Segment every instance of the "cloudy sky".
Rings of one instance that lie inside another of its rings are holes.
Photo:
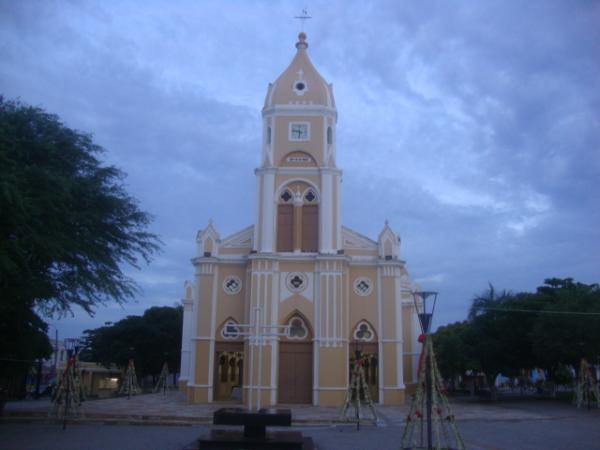
[[[600,282],[600,3],[591,1],[501,1],[450,1],[388,2],[328,1],[307,3],[312,18],[306,25],[310,56],[320,72],[334,87],[338,109],[338,163],[343,170],[343,220],[345,225],[375,239],[387,218],[402,238],[402,255],[413,278],[427,289],[441,292],[436,325],[463,319],[473,296],[489,284],[514,291],[532,290],[550,276],[571,277],[586,283]],[[259,164],[261,119],[260,112],[267,87],[290,63],[300,25],[294,18],[306,2],[196,1],[0,1],[0,93],[58,114],[68,126],[94,134],[95,141],[106,149],[105,161],[127,172],[127,188],[155,218],[152,229],[163,237],[165,251],[142,271],[127,269],[144,290],[137,300],[122,307],[114,305],[99,309],[93,319],[77,310],[74,316],[52,321],[64,338],[156,305],[171,305],[181,299],[183,280],[191,278],[195,233],[212,218],[222,237],[251,224],[254,217],[255,167]]]

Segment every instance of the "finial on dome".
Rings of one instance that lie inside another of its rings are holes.
[[[298,41],[296,44],[296,48],[299,49],[304,49],[304,50],[308,48],[308,44],[306,41],[306,35],[304,32],[300,32],[298,36]]]

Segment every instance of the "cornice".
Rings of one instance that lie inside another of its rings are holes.
[[[380,257],[377,261],[377,265],[380,266],[405,267],[406,261],[404,260],[396,259],[388,260],[381,258]]]
[[[325,115],[334,117],[337,122],[337,109],[321,105],[307,104],[289,104],[287,105],[276,105],[263,108],[262,113],[263,118],[274,116],[295,116],[299,115],[316,116],[320,116]]]
[[[255,175],[261,175],[270,173],[277,174],[291,175],[292,174],[332,174],[342,176],[343,172],[340,168],[320,167],[262,167],[255,169]]]

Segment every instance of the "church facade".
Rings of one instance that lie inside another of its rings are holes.
[[[411,295],[414,288],[400,254],[400,237],[386,224],[375,241],[341,224],[341,191],[342,171],[336,166],[336,133],[337,111],[332,88],[317,71],[308,57],[306,35],[301,32],[291,64],[268,88],[262,114],[262,147],[260,167],[255,170],[257,203],[254,225],[222,239],[212,222],[197,233],[197,254],[192,260],[195,272],[193,281],[186,281],[184,288],[184,317],[180,385],[190,402],[212,402],[223,401],[256,402],[258,395],[262,405],[301,403],[327,406],[343,404],[349,383],[349,365],[357,348],[366,355],[365,371],[372,398],[380,404],[401,404],[414,385],[420,345],[417,340],[420,330]],[[251,335],[258,323],[266,336]]]

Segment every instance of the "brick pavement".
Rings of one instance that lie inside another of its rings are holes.
[[[191,425],[211,422],[213,412],[218,408],[235,405],[224,403],[202,404],[188,404],[182,392],[170,391],[165,395],[161,393],[136,395],[128,399],[124,397],[85,401],[82,410],[84,420],[117,423],[134,423]],[[575,408],[567,405],[563,408],[523,408],[510,403],[487,403],[463,401],[453,401],[452,408],[457,421],[480,420],[532,420],[574,417],[577,413]],[[319,407],[307,405],[279,405],[291,409],[294,424],[333,424],[342,422],[339,418],[339,407]],[[15,420],[21,419],[47,419],[51,406],[50,401],[45,399],[14,402],[8,402],[5,408],[5,417]],[[377,411],[381,418],[381,424],[396,425],[403,423],[408,411],[408,405],[402,406],[376,406]]]

